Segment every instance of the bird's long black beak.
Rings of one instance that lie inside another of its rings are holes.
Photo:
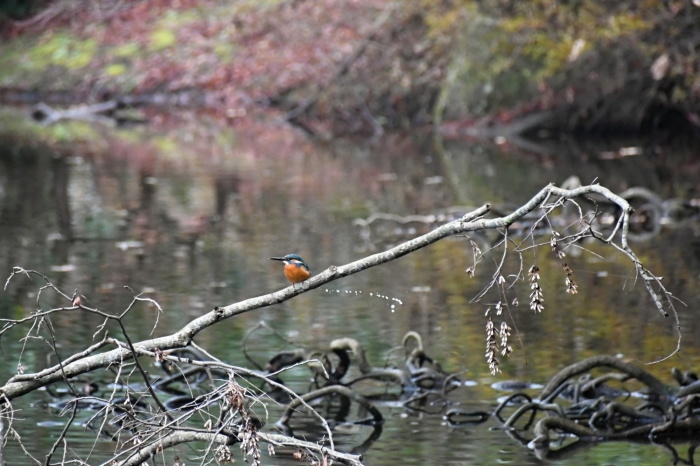
[[[268,259],[272,260],[282,261],[286,260],[282,257],[272,257]]]

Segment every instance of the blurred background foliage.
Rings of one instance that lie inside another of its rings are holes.
[[[639,1],[601,2],[589,0],[567,1],[536,0],[526,1],[489,0],[477,1],[452,1],[447,11],[443,1],[423,0],[422,5],[426,12],[426,22],[432,36],[446,35],[454,38],[446,83],[449,93],[446,118],[458,118],[465,115],[479,116],[509,109],[517,114],[519,105],[524,105],[521,111],[543,110],[563,105],[576,111],[569,111],[568,126],[573,129],[583,127],[593,130],[600,122],[638,129],[659,108],[689,111],[697,105],[700,92],[697,49],[700,44],[700,8],[690,1]]]
[[[676,127],[680,123],[696,132],[700,119],[695,111],[700,100],[700,7],[692,0],[653,0],[606,2],[590,0],[478,0],[411,0],[396,2],[361,0],[350,4],[336,0],[308,1],[225,2],[218,0],[121,0],[60,0],[4,3],[0,11],[5,41],[1,46],[0,88],[74,89],[87,98],[99,91],[141,93],[196,89],[212,94],[212,98],[195,100],[224,112],[253,107],[281,110],[297,117],[332,123],[335,130],[356,131],[411,127],[445,119],[471,121],[488,116],[493,123],[503,124],[533,112],[553,112],[547,123],[567,132],[608,130],[641,132]]]

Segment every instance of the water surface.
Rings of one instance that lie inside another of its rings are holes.
[[[276,122],[250,122],[233,128],[195,117],[148,127],[122,129],[58,126],[33,139],[4,134],[0,142],[0,273],[9,276],[14,265],[39,271],[69,295],[77,288],[90,306],[113,312],[125,310],[137,292],[158,302],[163,310],[138,302],[124,322],[133,341],[167,334],[214,308],[287,287],[278,263],[267,258],[293,252],[303,255],[314,272],[358,259],[429,230],[428,225],[378,222],[366,233],[354,222],[379,211],[403,216],[462,211],[487,203],[504,208],[521,204],[549,182],[560,183],[575,174],[585,183],[596,179],[617,193],[635,185],[649,188],[665,199],[697,196],[691,156],[684,151],[619,158],[599,158],[600,150],[535,156],[490,145],[448,142],[437,152],[428,136],[390,135],[375,143],[341,140],[324,143],[311,141],[292,128]],[[545,383],[558,369],[585,357],[610,353],[646,363],[672,353],[677,338],[671,318],[663,319],[643,289],[628,259],[601,244],[587,243],[566,256],[580,289],[577,295],[565,294],[562,267],[546,246],[522,256],[525,269],[536,262],[541,270],[546,310],[536,315],[527,306],[530,289],[523,272],[515,289],[521,305],[511,307],[514,355],[501,361],[501,374],[491,376],[484,359],[485,311],[502,298],[493,292],[478,303],[470,302],[489,280],[501,250],[487,256],[472,279],[465,272],[474,258],[469,238],[450,238],[402,259],[332,283],[274,307],[260,309],[223,322],[197,335],[196,343],[232,364],[251,367],[242,355],[241,344],[247,332],[263,320],[275,331],[261,330],[249,339],[248,350],[260,364],[289,347],[324,348],[335,338],[350,337],[362,343],[372,364],[400,363],[395,350],[406,331],[419,331],[431,356],[472,383],[451,393],[448,401],[465,409],[492,410],[503,393],[490,386],[496,381],[515,380]],[[341,450],[364,450],[366,464],[540,464],[534,453],[495,428],[497,421],[463,427],[447,426],[439,409],[415,411],[392,404],[382,406],[386,421],[379,432],[370,427],[339,426],[334,435]],[[700,248],[697,220],[667,226],[649,240],[632,244],[638,256],[688,308],[678,305],[684,337],[679,355],[647,369],[671,384],[670,368],[699,369],[698,323]],[[29,452],[41,459],[60,433],[66,420],[48,405],[54,400],[43,390],[12,404],[20,410],[13,423]],[[2,339],[1,379],[6,380],[19,370],[36,371],[56,362],[44,329],[25,326],[9,330]],[[664,447],[617,442],[581,450],[558,464],[661,464],[671,459]],[[16,275],[0,298],[2,318],[19,318],[36,309],[69,305],[48,289],[37,296],[42,281]],[[62,357],[91,344],[101,317],[72,310],[52,315],[51,321]],[[89,430],[71,440],[73,448],[96,464],[109,458],[116,445],[106,440],[95,443]],[[308,387],[309,373],[301,367],[285,375],[285,381],[300,392]],[[33,464],[11,440],[4,451],[11,464]],[[182,447],[166,452],[165,461],[196,456],[194,450]],[[299,464],[282,451],[264,464]],[[50,142],[60,131],[71,132],[70,144]],[[319,431],[302,423],[295,434],[314,437]],[[90,375],[103,385],[110,381],[109,371]],[[507,261],[509,273],[518,274],[519,260]],[[268,430],[281,411],[272,407]],[[493,237],[484,237],[478,243],[486,248]]]

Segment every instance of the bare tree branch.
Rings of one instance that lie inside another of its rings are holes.
[[[134,350],[153,351],[187,347],[195,336],[204,329],[221,321],[257,309],[281,303],[297,295],[322,286],[330,282],[394,260],[448,237],[473,231],[482,230],[506,229],[516,221],[539,208],[552,196],[570,199],[589,194],[598,194],[619,207],[622,212],[620,219],[621,233],[619,245],[613,242],[614,238],[610,236],[602,241],[612,244],[632,261],[643,280],[659,311],[665,316],[672,312],[679,330],[678,347],[668,357],[677,352],[680,345],[681,334],[678,316],[669,294],[658,279],[649,273],[628,245],[627,237],[629,226],[629,217],[632,209],[626,200],[600,185],[590,185],[568,190],[549,184],[526,203],[511,214],[491,219],[482,218],[490,209],[489,205],[483,206],[459,219],[441,226],[426,234],[405,242],[389,250],[366,257],[342,266],[331,266],[321,273],[305,281],[302,287],[288,287],[283,290],[214,309],[208,313],[192,321],[178,331],[170,335],[134,343]],[[73,377],[133,357],[133,352],[121,347],[107,352],[86,357],[61,367],[67,377]],[[63,376],[59,370],[48,374],[44,371],[41,375],[35,374],[32,380],[10,381],[0,388],[0,393],[10,400],[58,380]],[[666,306],[661,302],[649,284],[655,282],[661,293],[667,297]],[[21,269],[13,271],[13,275],[25,271]]]
[[[422,359],[411,360],[412,369],[372,368],[365,359],[363,350],[355,340],[343,337],[332,342],[329,350],[347,364],[341,371],[325,354],[316,358],[300,348],[282,363],[257,371],[230,365],[199,348],[194,339],[203,330],[221,321],[253,310],[275,305],[336,280],[397,259],[446,238],[493,231],[498,238],[485,246],[494,258],[495,271],[475,300],[493,292],[499,296],[492,304],[498,317],[505,306],[510,314],[509,296],[517,282],[524,280],[524,252],[549,245],[566,273],[567,292],[576,293],[573,272],[563,260],[565,250],[583,238],[592,238],[611,245],[632,263],[655,307],[665,316],[673,315],[678,331],[676,348],[666,359],[680,350],[681,330],[674,297],[664,287],[660,279],[644,266],[628,244],[631,205],[624,198],[597,184],[566,189],[548,185],[514,212],[486,219],[487,214],[495,215],[489,205],[482,206],[421,236],[405,241],[397,246],[341,266],[332,266],[305,281],[298,287],[291,286],[282,290],[213,309],[169,335],[132,342],[123,321],[139,301],[148,301],[158,308],[154,330],[163,311],[155,301],[135,295],[124,311],[112,313],[88,307],[62,291],[41,273],[15,266],[4,287],[20,276],[41,278],[37,302],[41,293],[53,291],[71,306],[38,310],[21,319],[1,319],[0,335],[19,325],[28,326],[23,345],[34,338],[46,341],[59,363],[34,373],[20,373],[9,379],[0,389],[0,420],[7,420],[4,437],[18,436],[12,425],[13,415],[12,400],[56,382],[65,382],[73,393],[72,417],[47,454],[44,464],[49,464],[62,442],[67,455],[67,434],[76,416],[79,400],[96,402],[98,411],[85,425],[115,440],[118,446],[108,464],[140,465],[171,446],[204,440],[203,465],[213,456],[219,461],[231,460],[230,444],[240,443],[244,455],[255,465],[260,464],[260,441],[267,442],[269,446],[292,446],[321,456],[319,464],[331,459],[360,465],[361,457],[336,452],[330,423],[307,402],[330,393],[346,397],[372,413],[375,423],[381,423],[381,413],[365,398],[354,390],[353,383],[365,378],[390,379],[404,387],[427,380],[445,391],[451,376],[433,371],[422,364],[426,361],[432,362],[419,347]],[[282,419],[286,421],[300,404],[317,417],[327,436],[328,447],[283,436],[260,432],[248,410],[271,396],[273,390],[291,400]],[[104,319],[94,336],[102,332],[109,321],[117,321],[125,341],[106,336],[82,351],[62,359],[50,319],[53,313],[77,312],[94,314]],[[113,389],[105,398],[81,397],[70,379],[101,368],[109,368],[114,372]],[[276,378],[281,372],[307,363],[326,386],[300,397]],[[506,320],[495,326],[489,317],[491,368],[496,371],[499,340],[503,356],[513,351],[508,340],[511,330]],[[617,209],[607,225],[597,222],[597,212],[588,216],[574,199],[585,196],[601,197]],[[655,389],[660,383],[618,360],[598,359],[598,364],[625,371]],[[583,367],[564,372],[546,387],[541,398],[557,395],[561,382],[587,369]],[[158,381],[149,375],[140,355],[162,364],[168,376]],[[362,376],[352,381],[340,382],[346,371],[349,352],[353,354]],[[519,271],[509,276],[504,272],[507,256],[512,251],[519,257]],[[579,220],[555,218],[553,212],[558,209],[566,210],[568,201],[576,208],[567,210]],[[474,265],[466,271],[472,275],[484,255],[473,240]],[[530,287],[537,285],[539,267],[530,267]],[[157,392],[171,390],[179,394],[163,403]],[[250,381],[261,379],[272,391],[266,393]],[[550,236],[549,242],[535,241],[535,235]],[[541,295],[536,301],[535,311],[543,310]],[[210,388],[197,387],[198,383],[207,380]],[[425,398],[425,393],[417,393],[413,401]],[[39,331],[45,323],[49,338]],[[371,219],[359,224],[368,229]],[[495,249],[503,247],[502,253],[495,257]],[[416,218],[387,219],[412,221]],[[246,386],[239,385],[238,380],[245,380]],[[533,243],[523,248],[524,240]],[[246,339],[258,328],[261,324],[247,334]]]

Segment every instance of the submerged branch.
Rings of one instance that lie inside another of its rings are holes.
[[[611,356],[603,355],[589,358],[571,365],[563,369],[551,379],[540,394],[539,399],[543,401],[550,401],[558,392],[559,387],[571,378],[589,371],[594,368],[601,367],[609,367],[620,371],[646,385],[652,393],[662,396],[669,395],[671,391],[669,387],[644,369],[628,363],[618,358]]]

